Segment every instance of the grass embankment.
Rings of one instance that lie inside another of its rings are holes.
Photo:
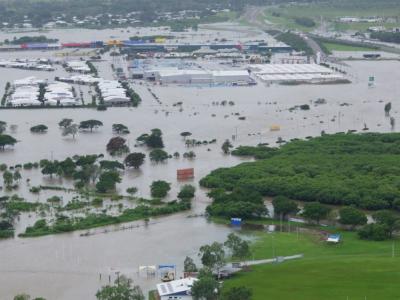
[[[78,230],[84,230],[99,227],[118,224],[140,220],[158,216],[166,215],[190,209],[190,199],[185,199],[180,201],[168,203],[159,207],[152,207],[141,205],[135,208],[124,210],[122,214],[118,216],[112,216],[105,214],[92,214],[82,218],[76,218],[72,219],[66,218],[60,218],[55,223],[50,225],[43,219],[36,222],[33,226],[27,227],[26,231],[18,236],[23,237],[33,237],[70,232]]]
[[[278,264],[268,264],[251,267],[251,272],[243,272],[231,279],[224,282],[225,289],[235,286],[246,286],[253,290],[253,300],[277,299],[284,300],[299,300],[376,299],[399,299],[400,293],[398,285],[400,278],[400,250],[398,246],[392,259],[392,249],[393,241],[379,242],[374,242],[359,240],[354,232],[341,232],[344,241],[337,245],[329,245],[320,239],[323,235],[307,233],[277,233],[271,234],[259,233],[259,239],[252,247],[254,258],[259,259],[271,258],[274,254],[278,257],[303,253],[305,258]]]
[[[325,47],[329,52],[336,51],[348,51],[352,52],[359,51],[376,51],[378,50],[370,47],[355,46],[342,44],[338,43],[328,42],[323,42],[323,44]]]
[[[313,54],[313,50],[309,47],[307,43],[303,38],[296,34],[289,32],[284,32],[286,33],[282,33],[275,36],[275,39],[284,43],[288,45],[294,49],[294,50],[299,52],[303,52],[307,55],[311,55]]]

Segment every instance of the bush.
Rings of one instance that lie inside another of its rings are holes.
[[[195,195],[195,190],[196,190],[194,186],[190,185],[184,185],[179,192],[177,197],[180,199],[192,199]]]
[[[165,181],[160,180],[158,181],[153,181],[153,182],[150,187],[151,191],[151,196],[157,198],[163,198],[167,195],[171,188],[170,186],[171,184]]]
[[[358,234],[361,239],[380,241],[386,240],[390,238],[389,231],[387,227],[387,226],[379,224],[368,224],[361,228],[358,232]]]
[[[353,228],[355,226],[360,225],[364,225],[367,223],[367,219],[366,214],[352,207],[346,207],[339,210],[339,222],[344,225],[349,225]]]

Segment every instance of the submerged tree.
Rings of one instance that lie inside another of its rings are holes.
[[[143,134],[137,138],[137,141],[142,144],[144,144],[149,147],[152,148],[164,148],[164,145],[162,137],[162,132],[161,130],[156,128],[157,129],[152,129],[150,134]]]
[[[171,184],[167,182],[162,180],[157,180],[159,181],[153,181],[150,187],[151,192],[151,196],[157,198],[163,198],[167,195],[171,188]]]
[[[118,136],[116,137],[111,138],[106,147],[107,151],[112,155],[116,155],[124,153],[129,152],[129,149],[127,145],[126,144],[126,140],[123,138]]]
[[[30,131],[34,133],[43,133],[47,132],[48,128],[46,125],[42,124],[38,125],[37,125],[30,128]]]
[[[0,134],[1,134],[5,131],[7,127],[7,123],[3,121],[0,121]]]
[[[73,122],[73,120],[71,119],[65,118],[63,119],[58,123],[59,127],[64,128],[69,127]]]
[[[86,130],[90,130],[90,132],[92,132],[94,128],[95,129],[101,126],[103,126],[103,123],[101,121],[92,119],[90,120],[88,120],[80,122],[79,129]]]
[[[390,117],[390,120],[391,130],[394,130],[395,126],[395,118],[394,117]]]
[[[137,169],[144,163],[144,160],[146,156],[145,154],[138,152],[134,153],[131,153],[125,158],[124,163],[127,167],[133,167]]]
[[[7,188],[11,187],[14,179],[13,174],[9,171],[5,171],[3,174],[3,180],[4,184]]]
[[[63,129],[62,135],[65,136],[72,135],[73,139],[75,139],[75,137],[78,132],[78,125],[76,124],[72,124],[68,126]]]
[[[156,163],[165,161],[166,160],[169,158],[168,153],[161,149],[155,149],[151,151],[149,155],[150,156],[150,160],[156,162]]]
[[[385,110],[385,115],[388,116],[389,116],[392,106],[391,102],[390,102],[386,104],[385,103],[384,112]]]
[[[0,149],[4,150],[6,146],[13,146],[16,142],[17,144],[17,140],[13,137],[9,135],[4,134],[0,134]]]
[[[113,123],[112,128],[113,133],[118,134],[128,134],[130,133],[128,127],[122,124],[114,124]]]
[[[191,134],[193,133],[189,132],[185,131],[187,132],[182,132],[180,135],[185,139],[189,136],[193,135]]]
[[[224,153],[225,154],[229,154],[230,152],[230,150],[233,146],[230,142],[229,140],[225,140],[225,142],[223,144],[221,148]]]

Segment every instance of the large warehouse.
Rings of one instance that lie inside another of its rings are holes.
[[[332,70],[326,67],[315,64],[259,64],[255,65],[249,65],[249,69],[256,77],[265,82],[291,82],[295,81],[302,82],[322,82],[340,80],[344,79],[343,75],[339,74]]]
[[[229,85],[242,84],[250,84],[253,82],[247,70],[212,70],[190,69],[166,68],[161,69],[145,70],[144,77],[145,79],[157,81],[164,84],[172,83],[179,84],[225,84]]]

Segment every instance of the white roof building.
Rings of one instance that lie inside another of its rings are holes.
[[[89,67],[86,63],[87,62],[81,61],[69,61],[71,62],[67,62],[67,67],[71,69],[74,72],[79,72],[86,73],[90,72],[90,68]]]
[[[169,282],[157,284],[157,291],[160,297],[160,300],[191,300],[193,299],[191,295],[191,289],[195,281],[199,279],[196,278],[189,277],[184,279],[176,280]]]
[[[265,82],[279,82],[302,81],[308,82],[331,81],[339,80],[344,78],[341,74],[335,73],[333,70],[323,66],[315,64],[258,64],[254,65],[249,65],[249,68],[256,77]]]
[[[130,98],[126,96],[126,91],[118,81],[112,80],[106,80],[102,79],[98,81],[98,86],[101,92],[101,94],[103,98],[106,105],[117,105],[128,104],[131,100]]]
[[[191,69],[164,68],[162,69],[158,69],[146,71],[145,70],[144,77],[148,79],[153,79],[162,83],[192,84],[219,84],[223,83],[228,84],[233,84],[239,82],[244,82],[248,83],[252,81],[249,74],[247,70],[213,70]]]

